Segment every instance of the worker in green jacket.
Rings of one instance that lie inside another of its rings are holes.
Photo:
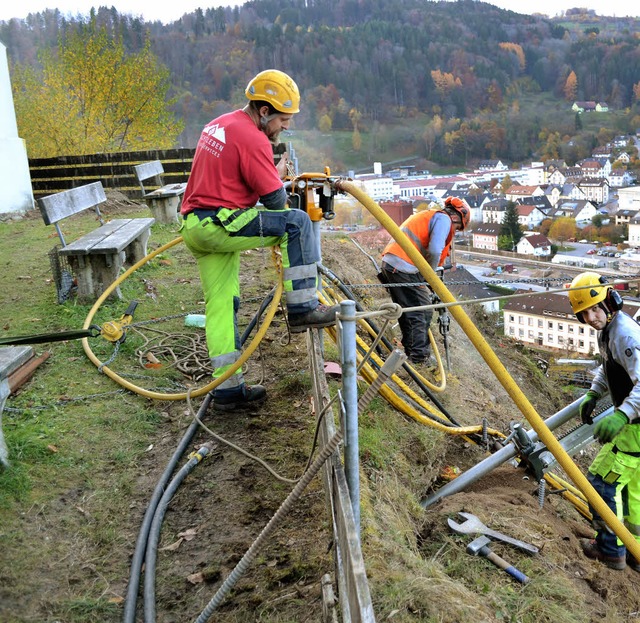
[[[598,398],[608,393],[615,408],[614,413],[596,422],[593,433],[595,438],[604,444],[588,470],[588,480],[618,518],[640,542],[640,384],[640,326],[629,315],[622,311],[623,301],[618,292],[597,272],[584,272],[572,280],[569,296],[573,311],[579,321],[598,331],[598,347],[603,362],[578,409],[583,423],[590,424]],[[600,561],[612,569],[623,570],[627,565],[640,572],[640,563],[628,554],[624,545],[591,506],[592,524],[597,533],[594,540],[583,539],[582,547],[586,556]]]

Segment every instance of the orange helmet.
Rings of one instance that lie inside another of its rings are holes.
[[[471,218],[471,209],[466,201],[457,197],[448,197],[445,201],[444,206],[451,209],[455,210],[459,215],[461,219],[462,227],[464,230],[468,225]]]
[[[281,113],[292,114],[299,112],[300,95],[296,83],[285,73],[274,69],[261,71],[250,81],[245,90],[245,95],[249,100],[266,101],[275,109]]]

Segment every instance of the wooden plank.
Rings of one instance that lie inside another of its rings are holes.
[[[53,224],[67,217],[78,213],[84,210],[95,206],[106,201],[104,189],[100,182],[89,184],[58,193],[39,198],[37,202],[41,212],[44,222],[48,225]]]
[[[144,198],[155,199],[163,197],[168,197],[179,196],[184,194],[186,187],[186,183],[180,183],[176,184],[168,184],[164,186],[153,191],[149,192],[145,194]]]
[[[134,240],[151,227],[155,220],[151,218],[136,218],[134,219],[114,219],[101,227],[83,236],[59,251],[60,255],[84,255],[118,253],[122,251]]]
[[[0,379],[7,378],[25,363],[34,356],[34,349],[30,346],[8,346],[6,347],[0,347]]]
[[[363,623],[375,623],[375,617],[357,530],[354,518],[345,474],[339,454],[335,452],[325,464],[322,473],[333,530],[336,540],[335,553],[342,616],[342,620]],[[313,397],[316,416],[329,401],[329,392],[324,371],[324,362],[317,332],[310,330],[307,334],[307,344],[313,381]],[[324,445],[335,433],[335,414],[330,407],[324,415],[320,428],[319,441]]]
[[[77,156],[66,156],[54,158],[32,159],[29,162],[34,198],[68,190],[82,184],[101,182],[104,188],[114,188],[133,199],[141,197],[140,184],[133,170],[134,166],[150,161],[157,160],[161,162],[164,170],[162,177],[163,183],[149,184],[148,190],[153,190],[162,185],[185,183],[189,176],[195,149],[180,149],[106,153]]]
[[[59,250],[60,255],[88,255],[92,248],[103,240],[108,237],[131,219],[115,219],[102,226],[86,234]]]
[[[155,220],[152,218],[136,218],[124,223],[110,235],[97,243],[88,251],[92,255],[99,254],[117,253],[122,251],[151,227]]]
[[[162,175],[164,171],[162,163],[158,160],[154,160],[154,161],[142,163],[133,167],[137,177],[139,181],[143,181],[150,178],[158,175]]]

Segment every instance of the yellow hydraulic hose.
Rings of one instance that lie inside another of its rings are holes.
[[[279,279],[274,296],[266,312],[264,320],[260,324],[258,331],[249,345],[229,370],[206,385],[190,393],[190,397],[194,398],[204,395],[232,376],[237,369],[244,364],[258,347],[266,332],[278,308],[284,286],[279,262],[276,261]],[[83,348],[90,360],[108,376],[122,386],[129,390],[148,398],[167,401],[184,400],[188,397],[186,392],[173,394],[150,391],[134,385],[103,364],[94,354],[89,345],[87,338],[82,338]],[[128,269],[106,289],[93,305],[83,325],[83,329],[87,329],[92,323],[93,317],[102,304],[115,288],[139,268],[159,254],[181,242],[183,237],[178,237],[150,253]]]
[[[420,374],[417,369],[407,362],[406,364],[419,379],[426,386],[433,392],[443,392],[446,387],[446,375],[444,372],[444,366],[438,349],[430,329],[428,335],[432,351],[435,355],[437,366],[437,376],[441,379],[437,386]],[[337,304],[344,299],[337,296],[335,292],[330,286],[326,286],[319,294],[321,302],[332,305]],[[356,323],[363,328],[374,340],[377,336],[377,333],[366,320],[365,318],[359,318]],[[335,334],[330,332],[330,334],[335,342]],[[384,343],[381,343],[382,346],[388,349]]]
[[[574,505],[578,511],[585,517],[591,521],[592,516],[583,494],[569,483],[555,474],[547,473],[544,477],[546,482],[553,488],[562,492],[561,496]]]
[[[554,456],[566,473],[584,494],[588,501],[624,544],[636,560],[640,560],[640,544],[605,503],[552,433],[461,306],[453,305],[450,309],[453,316],[529,423],[538,435],[539,439]],[[391,218],[365,193],[354,183],[344,180],[340,180],[335,183],[338,190],[349,193],[365,207],[381,224],[402,248],[443,303],[455,303],[456,300],[428,263]]]

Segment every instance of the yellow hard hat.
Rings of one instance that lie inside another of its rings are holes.
[[[293,114],[299,112],[300,94],[295,81],[282,71],[271,69],[258,73],[248,84],[245,91],[245,95],[249,100],[266,101],[279,112]]]
[[[611,286],[603,287],[606,281],[600,274],[593,272],[585,272],[576,276],[571,283],[570,288],[583,288],[575,290],[571,289],[568,294],[572,309],[576,316],[580,313],[599,303],[603,302],[606,298]],[[595,287],[589,288],[585,286],[593,286]]]

